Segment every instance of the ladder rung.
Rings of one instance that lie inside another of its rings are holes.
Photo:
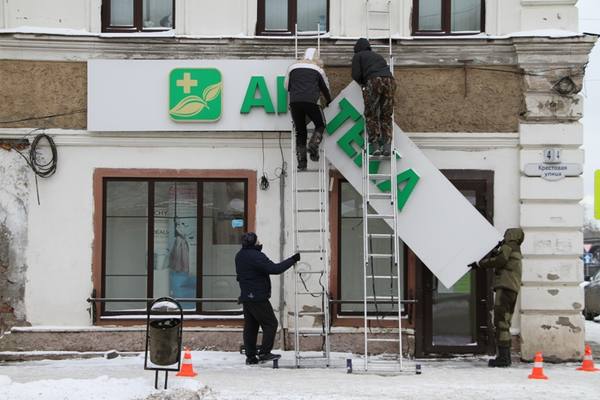
[[[326,314],[323,312],[298,312],[298,316],[300,317],[305,316],[323,316]]]
[[[309,360],[312,359],[327,359],[329,358],[325,355],[322,355],[318,356],[314,355],[316,356],[299,356],[296,358],[301,359]]]
[[[392,234],[368,234],[368,237],[375,239],[385,239],[392,238],[395,236]]]
[[[297,274],[323,274],[326,272],[324,271],[321,270],[317,271],[296,271]]]
[[[385,155],[369,155],[370,160],[371,159],[382,160],[389,160],[391,157],[391,155],[383,156]],[[378,45],[380,46],[375,45],[370,47],[382,47],[389,48],[389,46],[387,45]]]
[[[389,179],[391,178],[391,174],[370,174],[368,175],[369,179]]]
[[[390,14],[390,11],[388,10],[368,10],[369,13],[382,14]]]
[[[368,275],[367,274],[366,279],[395,279],[399,277],[394,275],[389,276],[391,275]]]
[[[322,190],[315,188],[307,188],[305,189],[297,189],[297,192],[300,193],[317,193]]]
[[[399,342],[399,339],[385,338],[367,338],[367,341],[378,342]]]
[[[296,295],[318,295],[322,296],[326,294],[322,292],[296,292]]]
[[[368,197],[374,199],[391,199],[392,197],[392,193],[390,192],[386,192],[382,193],[370,193]]]
[[[368,257],[377,258],[391,258],[395,256],[392,254],[383,254],[375,253],[373,254],[369,254]]]
[[[394,305],[398,304],[398,301],[394,298],[393,300],[389,300],[389,296],[381,295],[380,295],[376,297],[374,296],[366,296],[367,300],[374,300],[377,298],[380,300],[385,301],[387,306],[390,302],[393,306]]]
[[[311,172],[315,173],[316,172],[320,172],[320,170],[318,169],[306,169],[302,171],[298,171],[301,172]]]
[[[390,46],[388,45],[379,45],[375,44],[370,46],[373,48],[390,48]],[[382,157],[380,156],[370,156],[371,158],[376,157]],[[390,156],[385,156],[386,158]]]
[[[367,214],[367,217],[370,218],[376,218],[389,219],[394,218],[394,215],[384,214]]]
[[[389,31],[390,29],[389,27],[385,27],[379,28],[369,27],[369,31]],[[385,46],[388,47],[390,46]]]
[[[326,336],[326,334],[322,332],[317,333],[311,332],[299,332],[297,333],[299,336],[308,337],[317,337]]]
[[[299,233],[316,233],[325,232],[325,230],[323,229],[303,229],[296,231]]]
[[[323,251],[320,249],[300,249],[296,251],[300,253],[320,253]]]
[[[298,209],[297,211],[300,213],[305,213],[318,212],[325,211],[322,209]]]

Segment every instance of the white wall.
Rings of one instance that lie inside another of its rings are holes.
[[[573,31],[578,30],[576,0],[486,0],[486,33],[492,35],[504,35],[513,32],[540,29],[563,29]],[[0,7],[0,27],[13,28],[24,26],[55,28],[83,29],[97,34],[101,29],[100,12],[101,0],[54,0],[50,1],[30,0],[3,0]],[[182,35],[225,36],[238,35],[254,35],[257,21],[257,0],[226,0],[210,1],[210,6],[206,6],[207,0],[177,0],[176,5],[176,33]],[[366,35],[366,0],[330,0],[330,34],[336,36],[357,37]],[[412,0],[392,0],[392,30],[394,34],[406,37],[411,35],[411,26]]]
[[[238,143],[243,143],[246,147],[235,150],[222,144],[215,144],[220,138],[213,138],[199,140],[200,145],[190,145],[189,139],[178,147],[140,147],[73,145],[61,144],[61,137],[57,138],[59,157],[57,173],[51,178],[39,181],[41,205],[36,205],[35,190],[31,189],[30,200],[27,263],[26,306],[27,320],[34,325],[87,325],[91,324],[86,301],[92,290],[93,199],[92,186],[94,168],[153,168],[176,169],[255,169],[259,178],[262,170],[261,139],[230,139]],[[275,262],[279,258],[279,195],[278,184],[275,180],[268,191],[257,191],[256,231],[261,237],[266,252]],[[277,140],[265,140],[267,147],[265,153],[265,168],[272,179],[275,169],[281,166],[281,157]],[[273,306],[278,307],[278,279],[273,279]],[[91,138],[82,136],[80,142],[85,144]],[[35,188],[32,180],[29,188]],[[177,138],[170,143],[178,143]]]
[[[3,0],[7,21],[6,28],[14,28],[24,26],[31,26],[52,28],[83,29],[89,30],[89,16],[88,12],[90,4],[93,0],[56,0],[50,1],[28,0]]]

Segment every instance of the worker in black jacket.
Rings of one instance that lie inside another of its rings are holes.
[[[314,123],[315,129],[308,144],[308,152],[312,161],[319,161],[319,148],[325,128],[325,120],[318,102],[322,92],[327,105],[332,101],[327,77],[316,54],[316,49],[310,48],[305,51],[304,59],[291,65],[288,69],[285,81],[286,88],[289,92],[290,105],[291,113],[296,132],[296,149],[299,171],[305,170],[307,166],[307,117]]]
[[[243,337],[246,355],[246,364],[256,364],[260,361],[268,361],[281,357],[271,353],[273,346],[278,323],[269,299],[271,295],[271,288],[270,275],[283,273],[301,259],[299,252],[278,264],[271,261],[262,251],[262,246],[259,242],[255,233],[249,232],[242,236],[242,248],[237,254],[235,259],[237,278],[241,291],[239,302],[243,305],[244,321]],[[256,344],[259,326],[262,328],[263,334],[261,351],[257,358]]]
[[[386,61],[382,56],[372,51],[369,41],[361,37],[354,46],[354,54],[352,62],[352,78],[363,88],[364,112],[367,136],[374,155],[390,156],[391,146],[393,127],[393,114],[396,85],[394,78]]]

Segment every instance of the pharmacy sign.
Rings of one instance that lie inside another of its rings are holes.
[[[198,121],[207,122],[216,121],[221,117],[222,109],[222,89],[223,87],[222,76],[219,70],[215,68],[177,68],[172,70],[169,76],[169,115],[172,120],[177,121],[188,121],[193,122]]]

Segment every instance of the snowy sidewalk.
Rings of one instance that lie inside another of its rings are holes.
[[[54,361],[40,361],[0,364],[0,400],[89,400],[170,399],[174,400],[211,399],[308,399],[312,400],[371,399],[530,399],[540,400],[546,398],[581,399],[597,399],[600,395],[600,372],[590,373],[576,371],[577,364],[543,365],[549,381],[536,381],[527,379],[533,364],[517,363],[510,369],[491,369],[487,367],[487,357],[454,359],[449,361],[422,360],[422,375],[406,374],[398,376],[347,374],[344,367],[345,354],[334,354],[334,368],[293,369],[293,352],[284,352],[280,369],[274,371],[269,364],[258,366],[244,366],[244,357],[238,353],[199,351],[192,353],[194,368],[199,374],[194,378],[176,378],[172,372],[169,377],[169,392],[153,390],[154,372],[143,370],[143,357],[120,357],[112,360],[98,359]],[[600,342],[600,323],[586,322],[588,341]],[[360,360],[354,359],[355,368],[360,369]],[[600,354],[596,354],[597,367]]]

